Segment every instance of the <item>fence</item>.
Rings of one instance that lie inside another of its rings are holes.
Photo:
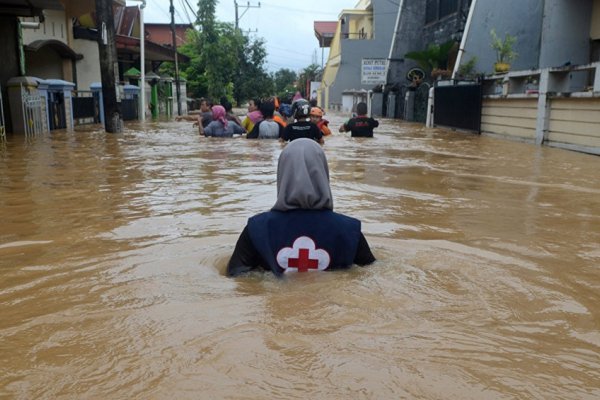
[[[32,95],[26,92],[22,91],[22,102],[24,122],[24,131],[26,136],[29,136],[41,134],[44,130],[43,123],[42,103],[45,99],[38,95]]]
[[[122,117],[124,121],[136,120],[139,119],[139,115],[138,96],[137,94],[129,93],[125,92],[121,101],[121,105]]]
[[[73,111],[73,118],[76,125],[99,123],[99,117],[98,98],[95,96],[93,91],[74,91],[72,99]]]
[[[482,84],[473,82],[445,81],[452,84],[447,85],[437,85],[434,89],[434,122],[436,126],[443,126],[473,131],[479,133],[481,129],[482,95]]]

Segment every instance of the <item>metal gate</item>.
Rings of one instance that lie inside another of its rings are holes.
[[[22,90],[22,99],[24,130],[26,136],[41,134],[44,130],[43,123],[42,103],[43,99],[40,95],[32,95]]]
[[[138,103],[138,96],[131,94],[125,94],[121,101],[121,105],[122,117],[124,121],[136,120],[140,118],[138,118],[138,112],[139,108]]]
[[[444,126],[473,131],[480,133],[481,127],[482,91],[482,85],[478,83],[459,84],[444,86],[436,86],[434,90],[434,124],[437,126]]]
[[[62,129],[66,129],[66,119],[65,106],[64,93],[56,91],[48,91],[48,103],[50,130]]]
[[[72,99],[73,117],[75,124],[98,123],[99,121],[99,111],[97,102],[97,98],[92,91],[74,91]]]
[[[415,92],[414,111],[414,121],[422,123],[426,123],[427,109],[427,105],[429,94],[430,85],[425,82],[418,86]]]

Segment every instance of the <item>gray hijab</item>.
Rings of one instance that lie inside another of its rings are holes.
[[[291,141],[284,149],[279,157],[277,175],[277,201],[271,210],[284,211],[296,209],[333,209],[333,202],[331,190],[329,184],[329,174],[327,161],[321,146],[311,139],[302,138]]]

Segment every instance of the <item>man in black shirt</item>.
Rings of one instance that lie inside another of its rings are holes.
[[[296,122],[288,125],[284,130],[282,138],[285,141],[292,141],[299,138],[307,138],[312,139],[321,144],[324,143],[322,131],[317,126],[308,120],[311,106],[307,103],[297,107],[294,115]]]
[[[357,116],[349,120],[340,127],[339,132],[351,132],[351,137],[373,137],[373,129],[379,126],[379,122],[376,120],[367,116],[368,109],[366,103],[362,102],[357,104]]]

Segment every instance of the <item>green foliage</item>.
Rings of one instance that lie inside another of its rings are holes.
[[[316,64],[312,64],[307,67],[303,69],[300,73],[298,77],[296,88],[299,91],[307,98],[310,96],[310,93],[306,93],[307,83],[319,79],[322,73],[321,67]]]
[[[264,62],[266,58],[266,53],[265,44],[263,39],[259,39],[252,41],[246,38],[244,45],[241,49],[239,71],[234,82],[235,84],[234,97],[238,105],[249,98],[258,97],[267,97],[273,95],[274,91],[273,81],[264,68]]]
[[[492,29],[490,33],[492,39],[491,43],[491,47],[496,51],[497,62],[502,63],[509,63],[516,58],[518,54],[512,49],[515,44],[517,38],[509,34],[506,34],[503,40],[498,37],[494,29]]]
[[[272,81],[264,69],[266,54],[265,44],[262,39],[252,40],[231,24],[217,21],[215,15],[217,0],[198,0],[199,7],[197,24],[199,28],[188,35],[188,44],[180,48],[181,52],[189,57],[191,61],[181,64],[181,76],[187,80],[188,90],[193,97],[208,97],[216,101],[224,96],[239,102],[253,96],[271,95],[273,88]],[[165,73],[172,67],[165,65],[164,69]]]
[[[417,62],[421,68],[422,68],[426,71],[430,72],[434,69],[447,69],[450,50],[455,46],[455,42],[451,40],[440,45],[438,44],[429,44],[425,50],[409,52],[405,54],[405,58],[411,59]]]
[[[477,62],[477,58],[475,57],[471,57],[468,61],[460,65],[457,72],[460,77],[465,78],[470,78],[475,76],[476,74],[475,67]]]
[[[295,90],[294,84],[298,78],[296,73],[292,70],[283,68],[279,70],[272,74],[271,79],[273,80],[275,92],[279,98],[284,98],[288,93],[296,91]]]
[[[198,0],[198,18],[196,22],[198,29],[189,32],[187,44],[179,48],[180,52],[189,57],[190,62],[180,62],[180,75],[187,80],[187,88],[192,97],[210,97],[214,102],[225,96],[238,105],[250,98],[271,96],[276,93],[281,95],[287,92],[295,92],[294,84],[298,82],[304,92],[307,79],[314,80],[321,72],[317,65],[308,66],[299,77],[294,71],[283,69],[271,75],[265,71],[266,47],[263,39],[251,39],[231,24],[217,21],[214,15],[218,0]],[[174,70],[171,63],[164,63],[160,72],[174,76]]]

